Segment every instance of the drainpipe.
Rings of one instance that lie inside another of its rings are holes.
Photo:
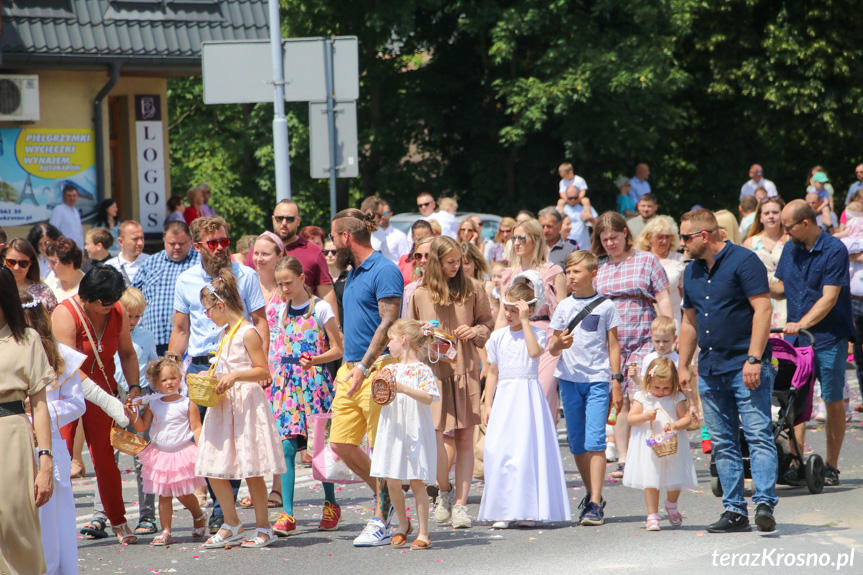
[[[102,105],[104,99],[116,85],[119,79],[120,69],[122,62],[118,61],[113,61],[110,65],[110,78],[103,88],[99,92],[96,97],[93,104],[93,119],[95,135],[96,156],[97,196],[97,203],[106,197],[105,180],[104,149],[104,135]]]

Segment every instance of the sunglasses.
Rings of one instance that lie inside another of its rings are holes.
[[[99,304],[105,307],[112,307],[119,301],[118,299],[106,302],[101,300],[96,300]]]
[[[462,228],[458,231],[461,233],[469,233],[475,231],[471,228]]]
[[[680,234],[680,240],[682,243],[686,243],[694,237],[699,235],[704,232],[712,233],[718,230],[715,229],[709,230],[700,230],[700,231],[687,234]]]
[[[513,236],[513,239],[515,243],[522,244],[526,244],[528,237],[524,235],[521,235],[517,236]]]
[[[385,211],[380,215],[383,217],[391,216],[392,214],[392,212],[390,211]]]
[[[6,258],[5,263],[6,267],[13,268],[18,265],[21,269],[25,269],[29,268],[30,264],[31,263],[29,259],[23,260],[18,260]]]
[[[325,250],[322,250],[324,255],[327,256],[332,255],[336,255],[337,251],[338,250],[329,250],[323,249]]]
[[[511,228],[509,229],[501,229],[503,228],[499,229],[499,233],[503,234],[507,234],[512,233],[513,230]]]
[[[208,240],[203,242],[197,242],[200,244],[205,244],[209,249],[214,250],[220,246],[227,249],[231,242],[231,238],[225,237],[226,238]]]
[[[429,254],[415,253],[413,255],[413,260],[418,262],[424,259],[428,260],[429,258]]]
[[[204,310],[205,315],[208,317],[210,316],[210,312],[213,308],[217,306],[219,302],[215,302],[214,304]]]
[[[578,196],[566,196],[566,200],[569,201],[577,200],[578,198]]]
[[[789,226],[782,224],[782,226],[786,232],[790,232],[796,225],[800,224],[803,220],[794,223]]]
[[[423,203],[419,203],[417,204],[420,209],[424,208],[430,205],[431,205],[432,202],[427,202]]]
[[[277,224],[281,224],[283,221],[287,221],[287,223],[292,223],[298,218],[294,216],[281,216],[273,215],[272,217]]]

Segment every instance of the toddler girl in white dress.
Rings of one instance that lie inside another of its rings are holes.
[[[635,395],[628,419],[632,428],[623,480],[625,486],[644,490],[648,513],[646,527],[647,531],[659,531],[660,516],[658,510],[660,489],[665,489],[667,493],[665,504],[670,524],[676,528],[684,521],[677,504],[682,489],[696,486],[697,482],[686,430],[690,422],[685,396],[680,392],[677,371],[673,362],[667,358],[656,358],[649,366],[640,390]],[[655,436],[676,432],[678,445],[676,453],[659,458],[647,442],[651,435],[651,425]]]

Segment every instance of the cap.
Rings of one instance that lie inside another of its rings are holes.
[[[816,172],[818,173],[814,174],[812,178],[814,182],[824,183],[828,183],[829,179],[827,175],[823,172]]]

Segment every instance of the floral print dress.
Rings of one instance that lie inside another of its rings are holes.
[[[307,370],[302,368],[299,361],[304,352],[316,357],[328,350],[330,346],[324,326],[318,322],[316,313],[307,314],[308,309],[296,310],[275,296],[266,307],[270,331],[269,368],[274,381],[267,394],[280,436],[282,440],[296,436],[307,436],[309,415],[329,412],[334,393],[332,377],[324,365],[316,365]],[[313,306],[317,300],[313,298],[308,304]]]

